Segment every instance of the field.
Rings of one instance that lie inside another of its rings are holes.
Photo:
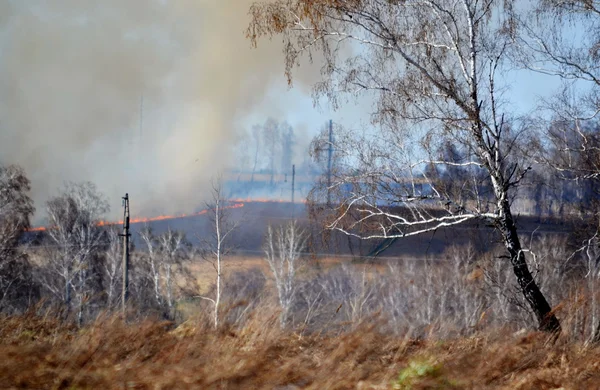
[[[278,330],[276,312],[265,310],[258,313],[241,328],[224,328],[216,332],[201,318],[188,321],[176,327],[167,322],[140,320],[125,324],[116,316],[103,317],[80,330],[39,314],[0,318],[0,388],[10,389],[320,389],[596,389],[600,380],[600,349],[560,340],[549,342],[547,334],[499,331],[477,334],[471,337],[446,340],[417,340],[405,337],[394,337],[376,332],[375,323],[358,325],[348,332],[306,335]]]
[[[330,233],[328,240],[323,240],[322,226],[310,221],[306,205],[297,203],[266,201],[243,201],[243,207],[230,210],[230,217],[241,224],[232,237],[232,245],[239,254],[254,256],[262,256],[262,248],[268,225],[276,226],[289,220],[293,215],[298,222],[311,235],[310,246],[311,252],[324,256],[339,255],[366,256],[381,242],[350,239],[342,234]],[[475,245],[479,251],[489,251],[498,241],[497,233],[490,225],[480,221],[473,221],[464,224],[413,237],[406,237],[393,243],[382,255],[390,257],[419,257],[443,253],[449,247],[455,245]],[[185,232],[188,240],[195,245],[200,245],[202,239],[213,230],[207,215],[197,215],[189,217],[169,219],[151,222],[150,226],[157,234],[169,229]],[[572,225],[563,221],[526,216],[516,218],[520,233],[525,236],[564,235],[572,231]],[[142,223],[132,224],[131,229],[136,247],[142,247],[137,233],[146,225]]]
[[[555,250],[563,247],[566,227],[547,223],[534,249],[544,261],[539,273],[565,327],[559,339],[521,328],[532,325],[530,320],[513,300],[496,295],[495,286],[502,286],[508,294],[514,291],[514,279],[510,269],[498,262],[492,250],[491,229],[477,225],[437,232],[429,237],[396,242],[380,259],[360,257],[373,248],[338,238],[331,251],[310,248],[297,272],[297,295],[288,327],[282,331],[276,287],[262,253],[265,227],[286,220],[285,203],[251,204],[235,211],[250,222],[234,239],[236,250],[224,259],[224,291],[219,329],[213,328],[211,303],[198,298],[215,296],[215,267],[194,252],[177,279],[177,285],[194,287],[178,297],[169,322],[155,312],[131,309],[125,322],[118,314],[108,312],[92,317],[80,328],[50,305],[41,305],[24,315],[0,318],[0,388],[63,389],[369,389],[570,389],[600,388],[600,348],[584,343],[596,323],[598,282],[573,275],[573,284],[552,279],[553,264],[559,264],[565,256]],[[184,230],[193,241],[209,230],[205,218],[195,217],[156,222],[152,226],[158,233],[168,228]],[[134,264],[145,255],[139,241],[133,254]],[[318,241],[319,233],[311,230],[307,218],[300,221]],[[538,222],[524,218],[524,224],[532,229]],[[474,242],[487,247],[487,252],[464,242]],[[593,298],[583,303],[582,292]],[[582,288],[582,279],[590,286]]]
[[[225,257],[223,261],[223,272],[225,280],[231,275],[235,273],[245,273],[254,271],[258,271],[265,275],[269,275],[268,263],[262,257],[256,256],[240,256],[235,255]],[[200,257],[196,256],[189,263],[188,268],[196,280],[201,291],[205,291],[209,287],[215,282],[215,271],[212,263],[204,260]],[[301,269],[303,275],[312,274],[319,271],[333,267],[348,259],[330,256],[307,261]],[[382,265],[373,265],[369,268],[380,268]]]
[[[225,259],[225,281],[238,273],[258,272],[268,277],[262,290],[268,291],[244,318],[214,329],[208,310],[199,310],[197,304],[184,310],[185,318],[170,322],[129,313],[126,323],[119,314],[104,314],[79,329],[72,322],[60,321],[57,314],[40,306],[23,315],[0,317],[0,389],[345,389],[597,389],[600,382],[600,348],[579,342],[567,332],[554,340],[548,334],[505,327],[489,326],[470,332],[468,336],[424,337],[408,332],[388,332],[382,315],[373,313],[354,322],[348,321],[321,327],[317,331],[299,327],[281,331],[279,324],[279,313],[266,263],[259,257],[232,257]],[[329,257],[308,262],[299,275],[307,281],[316,275],[334,271],[348,261],[339,258]],[[189,267],[203,292],[209,293],[215,273],[210,263],[195,259]],[[370,275],[385,274],[386,264],[351,263],[353,270],[368,269]],[[223,317],[238,304],[224,306]]]

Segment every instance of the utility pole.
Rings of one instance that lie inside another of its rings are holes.
[[[129,265],[129,259],[130,255],[129,250],[129,239],[131,235],[129,231],[130,222],[130,218],[129,199],[127,192],[123,198],[124,215],[123,220],[123,233],[119,235],[123,237],[123,256],[122,267],[123,271],[122,286],[122,308],[123,316],[125,316],[126,306],[126,302],[128,298],[128,289],[129,281],[128,277]]]
[[[139,120],[140,144],[142,140],[143,124],[143,112],[144,100],[144,96],[142,93],[140,100],[140,118]]]
[[[292,206],[291,204],[292,210],[292,219],[294,219],[294,211],[295,207],[294,203],[295,187],[295,164],[293,164],[292,167],[292,174],[291,193],[291,200]]]
[[[328,156],[328,160],[327,183],[328,187],[327,194],[327,205],[330,206],[331,204],[331,194],[330,196],[331,180],[332,159],[333,147],[333,142],[332,125],[332,121],[330,118],[329,125],[329,139]]]

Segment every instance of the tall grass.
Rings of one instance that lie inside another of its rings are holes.
[[[558,339],[533,331],[528,313],[506,259],[490,253],[484,256],[468,247],[454,247],[441,256],[414,261],[332,263],[326,267],[308,263],[298,271],[297,286],[289,321],[282,327],[279,320],[280,310],[271,277],[258,269],[241,268],[226,275],[220,325],[216,330],[207,303],[192,298],[180,299],[175,315],[165,322],[159,313],[132,306],[126,320],[110,312],[101,312],[81,328],[69,316],[41,303],[23,315],[0,316],[0,388],[73,389],[87,388],[196,389],[297,389],[394,388],[398,389],[459,388],[493,389],[600,388],[600,349],[592,340],[600,318],[600,267],[593,256],[568,257],[565,243],[554,237],[529,242],[531,268],[563,324],[563,331]]]
[[[393,388],[408,389],[443,388],[504,389],[596,388],[600,377],[600,350],[564,338],[551,342],[548,335],[540,333],[514,332],[504,329],[481,331],[467,337],[418,339],[382,332],[377,321],[365,321],[349,330],[316,334],[304,334],[280,329],[277,312],[271,307],[259,307],[239,326],[225,326],[215,331],[209,321],[191,319],[177,326],[171,322],[144,320],[126,323],[118,316],[101,316],[94,322],[79,328],[33,313],[17,316],[0,318],[0,388],[71,389],[282,389],[378,389]]]

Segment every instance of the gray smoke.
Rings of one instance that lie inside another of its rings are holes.
[[[280,88],[285,83],[280,44],[267,42],[254,51],[244,36],[250,0],[26,0],[0,2],[0,163],[17,163],[25,168],[33,184],[33,195],[38,209],[37,218],[43,215],[43,202],[66,180],[91,180],[110,197],[113,217],[119,214],[119,197],[129,191],[136,214],[152,214],[156,212],[188,211],[203,203],[208,177],[236,162],[232,152],[241,117],[263,111],[266,118],[273,103],[263,99],[272,88]],[[308,68],[301,77],[312,78],[316,72]]]

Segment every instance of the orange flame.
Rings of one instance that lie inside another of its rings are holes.
[[[35,227],[27,229],[25,230],[29,232],[34,232],[45,231],[46,229],[46,227],[41,226],[39,227]]]
[[[163,215],[152,217],[148,217],[130,218],[130,224],[144,223],[158,221],[199,216],[202,215],[207,214],[208,210],[209,209],[205,209],[198,212],[189,214]],[[103,226],[122,225],[124,220],[117,221],[99,221],[96,226]],[[229,209],[236,209],[244,207],[244,203],[242,203],[236,200],[232,200],[233,204],[229,206],[225,206],[224,208]],[[40,226],[27,229],[28,232],[38,232],[47,230],[47,227]]]

